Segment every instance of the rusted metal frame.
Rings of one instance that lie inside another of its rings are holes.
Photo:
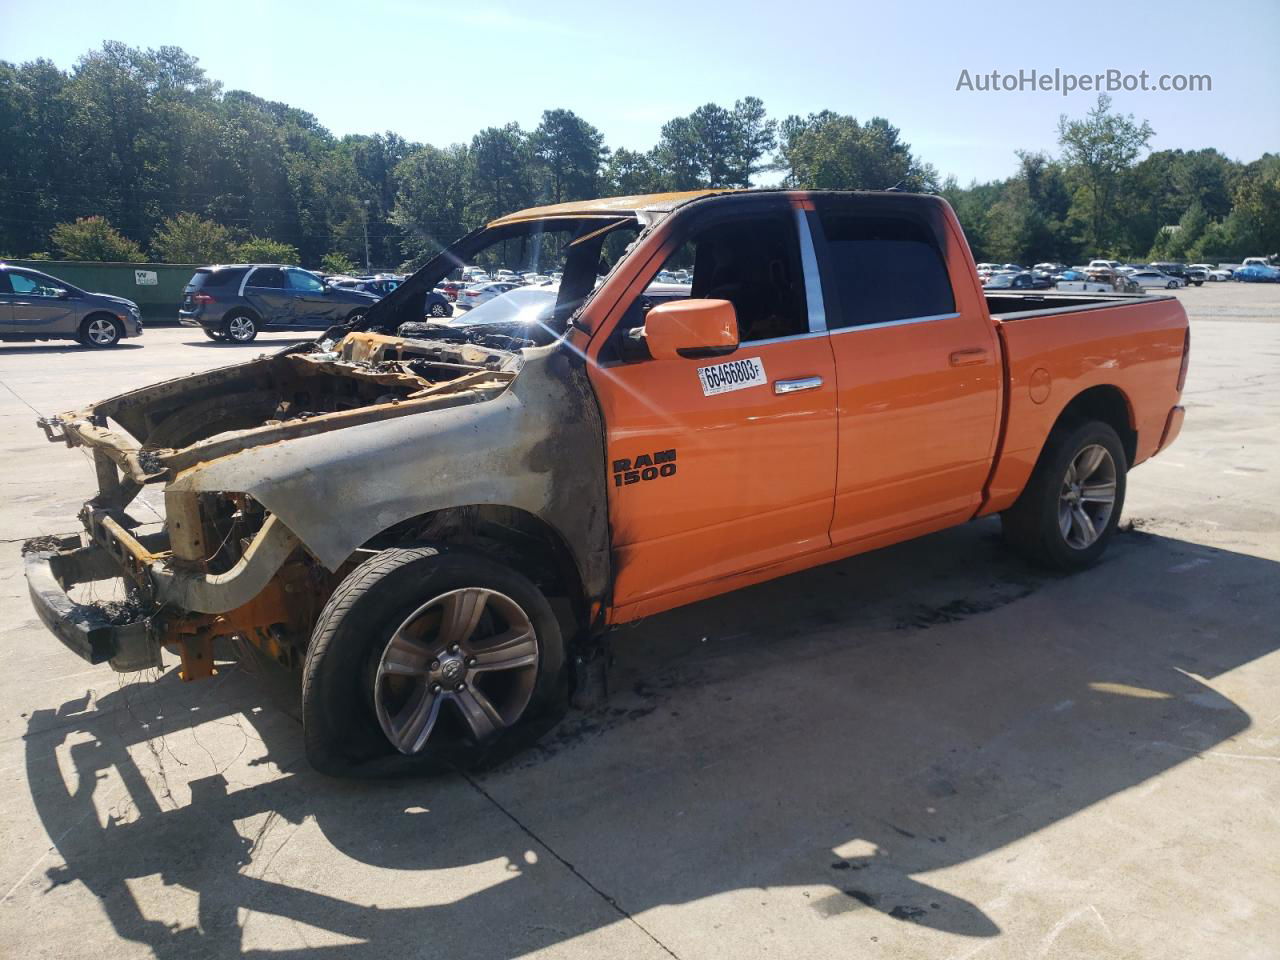
[[[504,385],[515,377],[514,373],[494,371],[486,369],[481,369],[452,380],[433,385],[417,391],[411,394],[408,399],[415,400],[448,393],[452,390],[457,390],[479,384],[486,380],[494,380],[498,384]]]
[[[155,478],[157,474],[146,470],[139,461],[140,447],[129,438],[121,434],[96,425],[86,419],[71,419],[61,417],[69,446],[82,445],[103,453],[114,463],[129,480],[141,485]]]
[[[216,574],[178,569],[161,563],[152,563],[150,573],[158,601],[180,609],[200,613],[222,614],[245,605],[262,591],[300,544],[298,538],[276,516],[268,516],[262,527],[250,542],[240,559],[227,571]]]

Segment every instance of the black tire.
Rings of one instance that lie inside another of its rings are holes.
[[[1110,425],[1099,421],[1060,424],[1051,433],[1045,449],[1021,495],[1012,507],[1001,514],[1005,540],[1029,560],[1042,566],[1068,572],[1082,570],[1096,563],[1113,537],[1123,510],[1128,462],[1118,435]],[[1069,540],[1077,535],[1075,525],[1064,533],[1061,523],[1069,469],[1087,448],[1103,447],[1111,459],[1114,471],[1114,500],[1100,532],[1088,546],[1074,545]]]
[[[442,318],[448,316],[451,312],[445,304],[437,301],[430,306],[429,315],[436,318]]]
[[[224,334],[218,331],[212,330],[206,327],[202,327],[202,330],[205,336],[214,341],[219,342],[225,342],[226,338]]]
[[[251,343],[257,337],[259,330],[259,319],[246,311],[237,311],[228,315],[223,321],[222,334],[225,340],[232,343],[241,344]]]
[[[504,758],[537,739],[560,719],[568,704],[568,670],[563,638],[556,616],[538,588],[523,575],[483,556],[440,545],[385,550],[356,568],[330,597],[314,628],[303,672],[302,706],[305,750],[310,763],[323,774],[350,777],[381,777],[475,768]],[[511,723],[480,743],[471,736],[458,705],[441,694],[440,716],[419,753],[401,754],[383,730],[374,698],[379,664],[391,636],[424,605],[452,591],[477,588],[499,594],[516,604],[532,626],[538,654],[527,703]]]
[[[82,322],[77,337],[78,341],[84,346],[95,349],[107,348],[116,346],[124,336],[124,331],[120,322],[117,318],[104,314],[96,314],[85,318]]]

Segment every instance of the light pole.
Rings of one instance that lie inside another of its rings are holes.
[[[368,234],[368,210],[370,201],[366,199],[363,204],[363,210],[364,214],[363,219],[364,244],[365,254],[365,270],[366,276],[370,271],[370,258]]]

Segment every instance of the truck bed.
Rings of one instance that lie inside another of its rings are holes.
[[[1001,342],[1008,385],[1005,400],[1005,426],[982,514],[994,513],[1011,505],[1023,488],[1052,429],[1066,405],[1088,391],[1085,402],[1121,409],[1130,426],[1129,435],[1122,435],[1131,466],[1141,463],[1172,441],[1177,425],[1173,411],[1179,400],[1183,355],[1189,345],[1187,316],[1180,302],[1173,296],[1050,294],[988,294],[986,298]]]

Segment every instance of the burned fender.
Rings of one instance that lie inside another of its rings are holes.
[[[330,570],[336,570],[355,550],[395,524],[440,509],[477,505],[511,506],[540,517],[561,535],[577,566],[588,600],[603,598],[610,582],[604,439],[601,415],[581,359],[561,343],[523,351],[523,367],[508,389],[490,399],[354,426],[336,432],[295,438],[225,456],[182,472],[169,488],[177,492],[237,492],[250,494],[277,518]]]

